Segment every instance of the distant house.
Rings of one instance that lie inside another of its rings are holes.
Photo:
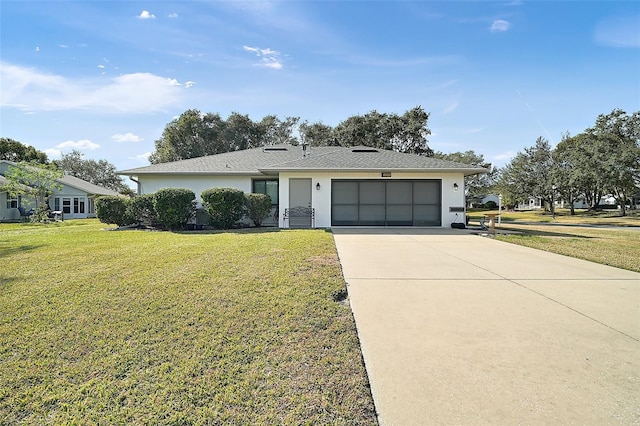
[[[475,206],[480,206],[485,204],[488,202],[493,202],[499,206],[500,202],[498,195],[492,194],[485,194],[487,195],[482,195],[470,197],[467,198],[467,208],[472,208]]]
[[[367,147],[313,147],[305,149],[299,146],[276,145],[152,165],[117,172],[129,177],[138,184],[138,194],[149,194],[163,188],[174,187],[191,189],[198,199],[203,190],[215,187],[237,188],[247,193],[266,193],[272,199],[272,215],[263,223],[283,227],[380,226],[418,226],[449,227],[453,221],[463,222],[465,209],[464,176],[487,172],[484,168],[427,157]]]
[[[49,207],[54,211],[61,211],[65,219],[71,219],[95,217],[95,197],[103,195],[119,195],[116,192],[69,175],[65,175],[57,181],[63,188],[54,191],[48,198]],[[34,207],[29,199],[18,196],[11,196],[7,191],[0,191],[0,221],[12,221],[21,219],[21,213]],[[0,160],[0,188],[6,183],[5,173],[9,168],[17,164],[6,160]]]

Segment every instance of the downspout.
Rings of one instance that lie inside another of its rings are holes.
[[[140,195],[141,195],[141,190],[139,181],[135,179],[130,175],[128,177],[129,179],[137,184],[137,194]]]

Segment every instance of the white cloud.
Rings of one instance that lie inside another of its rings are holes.
[[[252,52],[256,54],[256,56],[260,58],[260,62],[253,64],[256,66],[265,67],[275,69],[279,69],[283,68],[280,52],[273,50],[269,48],[264,49],[257,47],[245,46],[243,46],[244,51]]]
[[[152,153],[150,152],[145,152],[145,153],[131,157],[127,158],[133,160],[148,161],[149,157]]]
[[[61,48],[65,48],[65,49],[69,47],[68,45],[62,44],[57,45]]]
[[[443,110],[443,114],[448,114],[454,111],[459,106],[459,102],[455,101],[457,102],[454,102]]]
[[[196,82],[192,81],[186,81],[184,84],[185,88],[189,88],[196,84]]]
[[[506,151],[506,152],[499,154],[493,157],[494,160],[502,161],[506,160],[510,160],[512,158],[516,155],[515,152],[511,151]]]
[[[485,129],[481,128],[475,128],[471,129],[464,130],[463,133],[468,134],[472,134],[481,132]]]
[[[170,18],[178,18],[178,14],[176,13],[172,13],[167,16]]]
[[[630,17],[606,19],[599,23],[596,28],[594,34],[594,39],[597,44],[604,46],[623,48],[636,48],[640,47],[640,31],[637,29],[640,28],[640,16],[632,16]]]
[[[60,158],[62,154],[61,150],[53,148],[43,150],[49,159],[55,159]]]
[[[128,132],[129,133],[121,134],[116,134],[111,136],[111,138],[117,142],[139,142],[144,140],[144,139],[132,133]]]
[[[154,14],[150,13],[149,11],[143,10],[137,17],[140,19],[154,19],[156,18]]]
[[[35,47],[35,52],[39,52],[40,51],[40,47],[38,46]]]
[[[0,87],[0,106],[17,108],[25,111],[52,110],[96,110],[106,113],[143,113],[153,111],[161,111],[180,102],[182,98],[184,86],[175,79],[163,77],[148,73],[125,74],[108,79],[104,78],[76,80],[53,74],[46,74],[34,69],[22,67],[0,62],[0,79],[3,83]]]
[[[100,148],[100,145],[93,142],[87,139],[76,141],[66,141],[59,144],[54,147],[61,150],[63,149],[67,149],[90,150],[95,150]]]
[[[101,64],[97,66],[99,67],[98,68],[104,69],[105,67],[105,66]]]
[[[490,28],[491,33],[492,32],[504,32],[510,29],[511,25],[509,22],[504,20],[498,19],[493,22]]]

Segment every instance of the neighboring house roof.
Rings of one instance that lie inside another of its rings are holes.
[[[96,185],[71,175],[66,175],[56,180],[60,183],[87,193],[89,195],[119,195],[118,192]],[[11,166],[17,166],[17,163],[6,160],[0,160],[0,162],[8,164]],[[6,178],[0,174],[0,186],[1,186],[7,183]]]
[[[66,185],[85,192],[90,195],[119,195],[119,193],[115,191],[96,185],[74,176],[69,175],[65,175],[61,178],[57,179],[59,183]]]
[[[408,171],[461,172],[467,175],[488,172],[484,168],[422,156],[366,147],[310,147],[307,156],[303,158],[301,146],[276,145],[213,155],[152,165],[144,167],[119,171],[123,175],[166,174],[251,175],[262,174],[276,174],[283,171],[394,171]]]

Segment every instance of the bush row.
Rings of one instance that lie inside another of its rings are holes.
[[[123,226],[137,224],[173,230],[185,229],[189,221],[194,218],[196,210],[195,193],[189,189],[179,188],[164,188],[152,194],[139,195],[132,198],[118,196],[104,196],[96,199],[96,214],[101,222]],[[253,221],[255,226],[260,226],[271,210],[271,201],[269,196],[262,194],[246,194],[241,190],[230,188],[212,188],[204,191],[201,195],[203,206],[209,217],[210,224],[217,229],[228,229],[233,227],[245,216]]]

